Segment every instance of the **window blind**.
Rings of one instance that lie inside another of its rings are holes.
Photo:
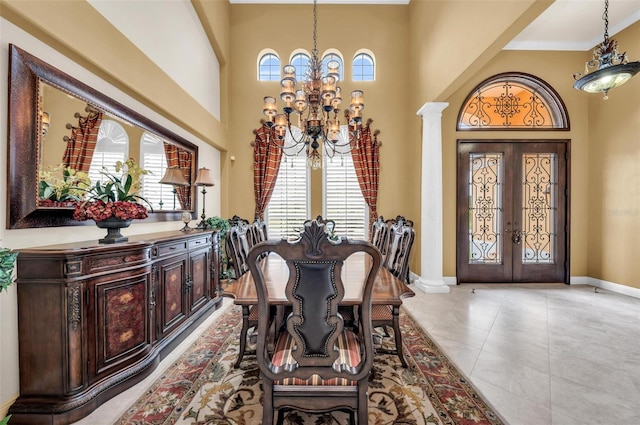
[[[172,209],[174,201],[173,186],[159,183],[163,176],[167,168],[167,164],[163,141],[146,133],[142,135],[140,149],[142,158],[141,167],[150,172],[142,177],[141,188],[140,195],[148,201],[154,209]]]
[[[324,194],[323,217],[335,221],[337,235],[355,239],[366,239],[368,226],[368,209],[363,197],[357,178],[351,153],[341,155],[337,155],[332,159],[326,157],[323,169],[324,181]]]
[[[306,163],[306,157],[303,155],[290,157],[283,154],[282,160],[275,187],[265,215],[265,219],[268,228],[269,238],[278,238],[287,237],[297,234],[302,227],[305,220],[309,219],[309,172]]]

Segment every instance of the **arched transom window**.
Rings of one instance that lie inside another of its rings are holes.
[[[353,62],[353,81],[375,81],[375,64],[373,54],[368,52],[360,52],[355,55]]]
[[[569,121],[567,111],[561,99],[552,87],[542,80],[534,76],[522,73],[503,73],[491,77],[480,84],[470,93],[460,110],[457,123],[457,130],[569,130]]]
[[[273,53],[265,53],[260,57],[258,65],[258,81],[280,81],[280,61],[277,55]]]
[[[303,53],[295,53],[291,59],[290,64],[294,66],[296,71],[296,77],[299,81],[303,81],[308,72],[310,60],[310,58],[307,54]]]

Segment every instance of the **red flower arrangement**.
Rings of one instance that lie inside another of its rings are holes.
[[[151,207],[147,200],[136,194],[139,187],[139,176],[148,172],[140,168],[132,158],[124,162],[118,161],[115,166],[116,172],[122,172],[119,176],[104,170],[100,173],[105,177],[105,182],[99,181],[85,191],[88,199],[77,204],[72,218],[79,221],[92,220],[99,222],[106,220],[112,217],[122,220],[143,219],[148,217],[147,208],[137,201],[143,201]]]
[[[143,219],[148,217],[147,209],[142,205],[135,202],[125,201],[105,202],[101,200],[78,204],[73,216],[74,220],[82,221],[91,219],[97,222],[105,220],[112,216],[122,220]]]

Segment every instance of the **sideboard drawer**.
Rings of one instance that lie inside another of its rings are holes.
[[[91,274],[95,273],[120,270],[123,267],[129,267],[146,263],[150,260],[150,247],[146,247],[142,249],[125,249],[119,252],[115,252],[108,254],[86,256],[85,261],[86,266],[83,274]],[[68,265],[68,271],[74,269]]]
[[[173,243],[158,244],[157,249],[157,257],[159,258],[177,254],[188,251],[188,240],[181,240]]]
[[[190,250],[209,246],[212,244],[211,236],[206,236],[208,237],[203,237],[191,239],[188,242]]]

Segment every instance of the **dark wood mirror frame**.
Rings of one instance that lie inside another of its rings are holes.
[[[40,121],[38,111],[39,82],[43,81],[106,112],[159,136],[165,140],[191,152],[193,157],[191,174],[195,179],[198,161],[198,147],[184,138],[166,129],[154,122],[12,44],[9,44],[9,99],[8,122],[7,207],[7,229],[35,228],[93,224],[93,221],[77,221],[72,218],[73,209],[37,207]],[[182,211],[156,211],[150,213],[146,221],[176,221],[181,219]],[[197,209],[197,194],[192,182],[190,211],[194,219]]]

